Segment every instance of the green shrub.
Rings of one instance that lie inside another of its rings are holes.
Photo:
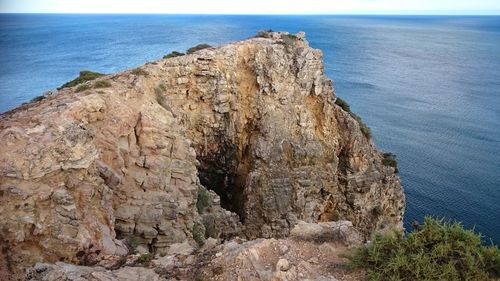
[[[386,166],[390,166],[395,168],[395,172],[397,173],[398,171],[397,164],[396,155],[392,153],[384,153],[383,155],[382,164]]]
[[[264,30],[258,31],[256,35],[255,34],[255,38],[270,38],[273,31],[272,29],[267,29],[269,30]]]
[[[129,254],[134,254],[135,252],[136,247],[139,245],[139,241],[138,237],[132,234],[128,236],[127,237],[125,243],[128,249]]]
[[[497,246],[485,246],[481,244],[481,236],[473,231],[464,229],[461,224],[456,222],[452,223],[426,216],[423,225],[405,237],[399,233],[376,236],[372,243],[356,249],[354,253],[348,257],[351,268],[363,268],[367,270],[367,276],[369,280],[497,280],[500,276],[500,251]]]
[[[184,56],[185,54],[180,52],[174,51],[170,53],[164,56],[163,55],[163,59],[167,59],[175,57]]]
[[[197,51],[208,48],[210,48],[213,46],[204,43],[203,44],[199,44],[195,46],[190,48],[187,50],[187,54],[191,54]]]
[[[72,87],[82,83],[96,79],[100,77],[105,76],[105,74],[90,71],[86,70],[82,70],[84,71],[80,71],[79,75],[80,76],[70,81],[64,84],[60,87],[57,89],[60,89],[68,87]]]
[[[80,92],[90,89],[90,86],[86,84],[81,84],[83,85],[79,85],[75,90],[75,92]]]
[[[339,106],[345,111],[349,113],[353,118],[357,120],[360,126],[360,129],[363,134],[367,139],[371,139],[372,135],[371,129],[362,121],[361,117],[360,117],[351,111],[349,104],[344,100],[339,97],[337,97],[335,101],[335,104]]]
[[[46,97],[42,95],[35,97],[33,99],[32,98],[30,102],[36,102],[46,99]]]
[[[339,106],[345,111],[350,113],[351,112],[349,104],[345,101],[339,97],[337,97],[336,101],[335,99],[335,104]]]
[[[360,124],[360,128],[363,134],[367,139],[371,139],[372,135],[371,130],[364,122],[361,121],[363,120],[358,120],[359,124]]]
[[[147,263],[149,263],[154,257],[155,256],[151,253],[145,253],[141,255],[140,255],[138,259],[138,262],[142,264]]]
[[[164,94],[166,92],[166,88],[164,84],[160,83],[155,89],[155,93],[158,94]]]
[[[371,139],[372,135],[371,130],[362,120],[359,116],[352,112],[349,112],[350,115],[356,120],[357,120],[358,124],[360,125],[360,129],[363,134],[367,139]]]
[[[292,34],[281,34],[281,39],[282,39],[284,44],[288,46],[295,44],[295,43],[297,40],[297,36],[296,36]]]
[[[94,83],[94,88],[106,88],[111,87],[111,83],[109,81],[105,80],[101,80]]]
[[[379,205],[378,205],[372,208],[372,215],[375,216],[379,216],[381,215],[383,210],[381,206]]]
[[[196,206],[199,214],[202,214],[206,208],[209,204],[209,194],[207,190],[203,188],[199,190],[197,198]]]
[[[131,71],[132,74],[139,76],[147,76],[150,74],[147,71],[141,68],[136,68]]]
[[[205,235],[203,226],[198,223],[195,223],[192,231],[193,239],[197,242],[198,246],[202,247],[205,243]]]
[[[216,220],[214,216],[210,215],[205,215],[203,218],[203,223],[205,230],[205,238],[209,238],[210,237],[214,238],[218,238],[218,234]]]

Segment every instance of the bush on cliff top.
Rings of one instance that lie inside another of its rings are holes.
[[[187,54],[191,54],[197,51],[208,48],[211,48],[212,46],[208,44],[202,43],[204,44],[199,44],[195,46],[190,48],[187,50]]]
[[[383,156],[382,164],[386,166],[390,166],[395,168],[395,172],[398,173],[398,169],[397,164],[396,155],[392,153],[384,153]]]
[[[82,70],[84,71],[80,71],[79,76],[73,80],[70,81],[64,84],[60,87],[58,89],[66,88],[67,87],[71,87],[75,86],[84,82],[93,80],[103,76],[105,76],[105,74],[90,71],[86,70]]]
[[[256,35],[255,34],[255,38],[270,38],[273,31],[272,29],[267,29],[269,30],[264,30],[258,31]]]
[[[484,246],[481,242],[481,236],[473,231],[464,229],[462,225],[456,222],[452,223],[430,217],[426,217],[422,226],[416,225],[416,229],[405,237],[398,233],[394,233],[382,236],[376,236],[372,243],[356,249],[354,254],[348,257],[351,267],[367,269],[367,276],[369,280],[497,280],[500,276],[500,249],[496,246]]]
[[[180,56],[184,56],[185,54],[180,52],[174,51],[170,53],[164,56],[163,55],[163,59],[167,59]]]
[[[281,38],[285,46],[292,46],[296,43],[297,39],[298,39],[296,35],[290,34],[281,34]]]

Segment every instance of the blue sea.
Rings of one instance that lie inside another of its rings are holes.
[[[110,73],[134,67],[159,58],[174,50],[182,51],[201,42],[218,45],[253,36],[258,30],[269,29],[294,32],[305,31],[311,46],[324,50],[325,71],[335,82],[337,94],[350,103],[352,108],[372,129],[375,143],[382,149],[396,154],[407,200],[405,224],[409,230],[411,222],[429,215],[462,221],[465,226],[472,227],[500,244],[500,17],[420,16],[205,16],[183,15],[42,15],[0,14],[0,112],[8,110],[72,79],[83,69]]]

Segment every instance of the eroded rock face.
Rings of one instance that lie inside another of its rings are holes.
[[[262,238],[250,241],[239,239],[234,239],[223,244],[210,237],[202,248],[195,250],[184,243],[171,247],[173,251],[146,264],[131,266],[126,261],[121,269],[106,269],[100,266],[89,267],[83,266],[77,266],[65,263],[47,264],[39,263],[27,270],[26,279],[34,281],[69,280],[81,281],[162,280],[219,280],[223,281],[244,280],[270,280],[274,281],[311,280],[363,280],[363,272],[347,270],[346,259],[342,257],[349,252],[347,245],[353,246],[361,243],[360,234],[348,221],[313,223],[299,222],[292,230],[292,236],[286,239]]]
[[[149,74],[135,75],[128,71],[100,78],[111,82],[111,87],[98,88],[88,81],[89,90],[76,92],[76,86],[49,93],[44,100],[19,107],[0,116],[0,233],[4,259],[21,266],[61,260],[76,263],[95,263],[103,255],[125,255],[131,238],[144,249],[158,253],[167,253],[170,245],[187,241],[192,244],[209,236],[225,239],[238,235],[249,237],[285,237],[299,220],[307,222],[349,220],[365,236],[384,229],[401,228],[404,202],[402,189],[393,168],[382,165],[382,155],[361,131],[359,123],[334,103],[335,96],[331,81],[324,77],[321,51],[309,47],[302,34],[295,38],[274,33],[270,38],[255,38],[192,54],[147,64],[141,68]],[[199,194],[205,187],[211,190],[200,209]]]

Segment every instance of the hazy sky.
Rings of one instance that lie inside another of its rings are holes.
[[[0,0],[0,12],[31,12],[74,13],[168,13],[225,14],[347,14],[351,13],[386,14],[500,14],[500,0]]]

